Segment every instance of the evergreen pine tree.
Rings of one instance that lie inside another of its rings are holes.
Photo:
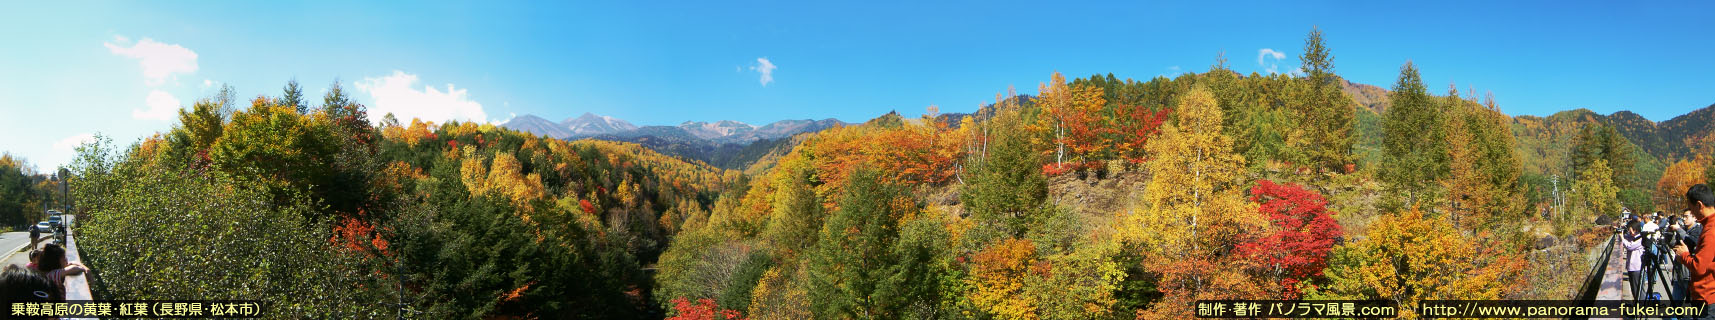
[[[1432,187],[1450,173],[1448,146],[1443,105],[1434,102],[1428,94],[1414,65],[1409,61],[1402,67],[1398,81],[1389,96],[1391,105],[1383,119],[1384,133],[1384,161],[1380,177],[1397,195],[1405,197],[1407,206],[1426,202]]]
[[[1030,142],[1020,129],[1017,112],[1013,110],[1003,110],[985,126],[988,134],[987,145],[970,157],[971,177],[969,182],[963,185],[960,196],[966,208],[982,230],[997,231],[983,236],[1014,237],[1022,236],[1031,217],[1040,210],[1047,197],[1047,186],[1038,163],[1030,147]]]
[[[893,247],[899,236],[898,220],[902,214],[899,201],[909,201],[901,188],[883,182],[879,172],[868,168],[859,168],[852,176],[839,202],[839,207],[829,219],[809,260],[810,298],[814,301],[813,310],[819,318],[899,318],[898,307],[904,302],[876,295],[886,287],[887,281],[894,274],[896,256]]]
[[[281,104],[292,108],[299,114],[304,114],[308,112],[300,86],[296,80],[290,80],[283,89],[283,95],[281,100]]]
[[[1333,57],[1324,44],[1321,30],[1313,29],[1307,37],[1301,59],[1305,78],[1310,84],[1302,115],[1310,140],[1310,157],[1326,169],[1339,170],[1353,161],[1352,154],[1353,139],[1351,132],[1354,126],[1356,105],[1342,90],[1342,85],[1333,70]]]

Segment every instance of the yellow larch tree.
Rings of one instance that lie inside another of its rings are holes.
[[[1267,227],[1268,222],[1244,196],[1244,158],[1232,152],[1232,139],[1222,134],[1222,112],[1213,95],[1206,87],[1197,86],[1181,97],[1176,109],[1178,120],[1165,126],[1160,135],[1149,142],[1145,148],[1153,159],[1146,165],[1152,177],[1140,203],[1121,213],[1119,231],[1121,239],[1139,248],[1145,257],[1144,267],[1161,275],[1158,289],[1165,295],[1157,307],[1140,311],[1139,316],[1145,318],[1178,318],[1192,316],[1178,303],[1200,299],[1236,299],[1251,298],[1262,292],[1257,281],[1246,272],[1243,259],[1230,259],[1223,249],[1236,244],[1243,234],[1252,234]]]
[[[1508,278],[1515,278],[1520,265],[1514,261],[1498,261],[1485,264],[1478,261],[1487,260],[1477,243],[1445,219],[1426,217],[1421,210],[1411,209],[1404,212],[1384,216],[1370,227],[1362,239],[1336,248],[1327,271],[1331,283],[1310,295],[1311,299],[1386,299],[1395,301],[1401,308],[1400,318],[1415,318],[1416,305],[1423,300],[1480,300],[1501,298],[1511,287]]]
[[[1244,159],[1231,151],[1232,139],[1222,134],[1222,112],[1210,91],[1198,85],[1182,98],[1177,108],[1178,122],[1165,125],[1160,135],[1145,148],[1153,158],[1147,165],[1153,179],[1146,188],[1142,203],[1123,213],[1124,223],[1120,228],[1122,239],[1141,245],[1147,253],[1179,257],[1191,256],[1193,252],[1221,245],[1239,232],[1262,227],[1266,222],[1243,196]]]

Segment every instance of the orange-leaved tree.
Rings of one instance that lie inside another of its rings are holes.
[[[1668,213],[1678,213],[1686,210],[1683,199],[1683,195],[1690,186],[1703,183],[1705,178],[1704,173],[1709,158],[1700,157],[1690,160],[1680,160],[1667,167],[1658,181],[1654,191],[1654,202]]]
[[[1033,267],[1037,266],[1037,256],[1034,243],[1025,239],[1010,238],[999,241],[974,255],[970,267],[970,275],[966,282],[970,289],[969,298],[979,309],[1000,318],[1015,319],[1037,318],[1037,303],[1033,298],[1023,292]]]
[[[1037,150],[1043,150],[1044,153],[1052,156],[1055,166],[1061,165],[1065,159],[1066,152],[1065,139],[1065,127],[1064,120],[1060,117],[1071,109],[1071,91],[1067,85],[1064,76],[1057,72],[1053,72],[1050,82],[1039,85],[1039,95],[1032,100],[1034,107],[1033,112],[1027,114],[1028,131],[1032,133],[1032,141]]]

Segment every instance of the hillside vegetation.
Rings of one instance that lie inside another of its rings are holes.
[[[770,319],[807,318],[1184,318],[1192,316],[1188,303],[1202,299],[1390,299],[1409,306],[1423,299],[1566,299],[1578,288],[1568,277],[1589,268],[1585,253],[1604,233],[1595,227],[1596,216],[1616,214],[1624,201],[1636,210],[1656,206],[1643,182],[1661,176],[1650,155],[1600,121],[1556,121],[1550,131],[1528,124],[1533,118],[1506,116],[1492,100],[1453,90],[1434,96],[1408,62],[1391,90],[1352,85],[1334,76],[1330,56],[1315,32],[1306,43],[1305,76],[1235,74],[1218,61],[1210,72],[1139,81],[1103,75],[1068,80],[1053,74],[1034,97],[1005,93],[974,114],[906,120],[890,114],[865,124],[813,134],[745,188],[724,191],[731,204],[710,210],[710,223],[682,231],[660,261],[656,301],[684,318],[725,315]]]
[[[228,89],[180,113],[178,126],[120,150],[105,140],[80,147],[73,186],[84,214],[83,238],[86,261],[103,271],[96,295],[110,299],[184,299],[237,298],[266,300],[281,307],[272,315],[284,318],[414,317],[437,318],[481,318],[499,316],[562,318],[629,318],[659,314],[648,301],[652,284],[643,266],[652,262],[681,227],[698,224],[723,188],[743,180],[737,173],[680,161],[632,144],[597,141],[562,141],[471,123],[369,122],[363,106],[350,102],[336,83],[318,108],[281,97],[258,97],[239,106]]]
[[[195,103],[167,130],[122,147],[104,139],[79,147],[70,182],[83,218],[83,256],[101,275],[95,289],[103,299],[261,299],[276,304],[279,318],[643,318],[1180,319],[1193,317],[1190,302],[1207,299],[1387,299],[1409,308],[1424,299],[1568,299],[1590,263],[1584,254],[1607,234],[1595,222],[1622,210],[1674,210],[1674,192],[1715,173],[1701,154],[1709,150],[1706,109],[1661,125],[1630,116],[1571,111],[1548,117],[1508,116],[1491,100],[1454,89],[1434,95],[1408,60],[1389,89],[1356,85],[1339,78],[1319,30],[1305,40],[1302,75],[1235,73],[1218,57],[1209,72],[1138,80],[1106,74],[1074,79],[1051,73],[1033,97],[1007,91],[971,114],[883,115],[872,120],[712,151],[701,143],[648,139],[635,143],[560,139],[484,124],[372,118],[335,83],[313,107],[292,82],[282,93],[240,102],[230,88]],[[0,198],[21,180],[0,175]]]

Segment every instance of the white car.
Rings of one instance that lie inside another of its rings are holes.
[[[33,231],[37,231],[43,233],[52,233],[53,231],[51,225],[47,222],[40,222],[33,226]]]

